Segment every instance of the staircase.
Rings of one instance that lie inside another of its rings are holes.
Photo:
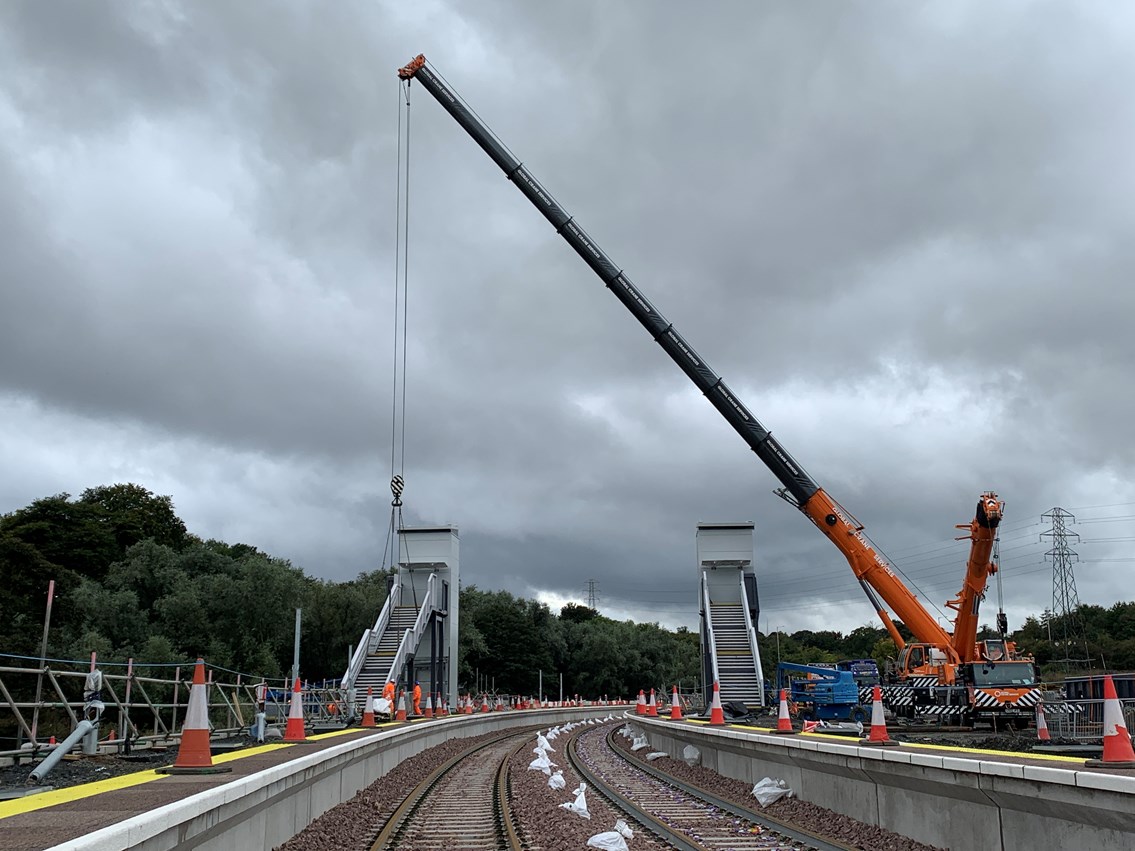
[[[711,603],[710,615],[714,636],[714,651],[717,661],[721,701],[742,703],[753,711],[762,706],[762,687],[757,678],[755,662],[749,642],[745,621],[745,615],[740,602]]]
[[[392,610],[389,622],[374,651],[367,656],[355,683],[357,708],[360,713],[364,709],[368,687],[373,688],[373,696],[380,697],[389,674],[391,664],[406,630],[412,628],[418,615],[418,610],[412,606],[397,606]]]

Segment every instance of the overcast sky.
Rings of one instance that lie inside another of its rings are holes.
[[[1077,515],[1079,599],[1103,605],[1135,598],[1135,449],[1133,257],[1135,13],[1126,2],[734,2],[508,2],[3,2],[0,16],[0,513],[52,494],[129,480],[166,495],[195,534],[253,544],[320,577],[341,580],[381,566],[389,514],[400,66],[421,51],[829,493],[847,507],[934,606],[959,590],[968,544],[952,538],[987,488],[1006,499],[1003,584],[1012,627],[1053,600],[1042,513],[1058,505]],[[596,579],[603,613],[696,628],[695,532],[698,521],[755,521],[763,629],[844,629],[876,621],[845,560],[801,515],[774,495],[776,480],[580,260],[420,85],[411,87],[404,521],[459,526],[463,582],[560,603],[586,600],[588,579]],[[992,623],[996,589],[982,609]]]

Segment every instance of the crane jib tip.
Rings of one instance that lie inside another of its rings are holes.
[[[398,74],[399,78],[406,80],[411,79],[425,64],[425,59],[424,54],[419,54],[405,66],[399,69]]]

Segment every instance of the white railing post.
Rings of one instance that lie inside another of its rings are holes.
[[[720,685],[720,680],[712,619],[710,599],[708,591],[708,579],[705,571],[703,571],[702,589],[703,603],[706,614],[706,623],[709,649],[711,661],[711,668],[714,679]],[[712,695],[712,685],[709,691]]]

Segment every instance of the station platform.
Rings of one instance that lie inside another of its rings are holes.
[[[384,728],[405,727],[406,723],[386,723],[373,728],[354,727],[308,737],[304,743],[274,742],[214,756],[212,764],[231,766],[231,773],[188,775],[161,774],[151,769],[75,786],[56,789],[22,798],[0,802],[0,849],[7,851],[38,851],[88,835],[100,829],[210,789],[218,787],[346,741],[371,735]],[[51,785],[49,775],[43,785]]]

